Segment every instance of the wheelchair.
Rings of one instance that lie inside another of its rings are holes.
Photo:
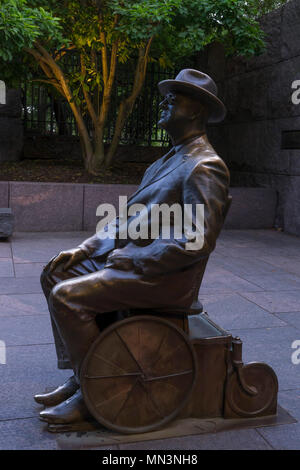
[[[168,311],[143,309],[120,312],[106,325],[99,325],[101,332],[84,359],[81,369],[80,385],[85,403],[95,421],[109,430],[124,434],[149,432],[161,428],[175,419],[195,418],[200,419],[217,418],[232,419],[255,418],[265,416],[276,415],[277,405],[278,381],[275,373],[271,367],[264,363],[254,362],[245,365],[242,360],[242,341],[215,324],[204,311],[201,303],[196,299],[189,309]],[[224,213],[224,221],[228,212],[232,199],[230,195]],[[202,274],[198,281],[198,293],[202,280]]]
[[[85,358],[81,372],[81,387],[85,403],[94,419],[107,429],[124,434],[149,432],[161,428],[176,418],[252,418],[276,414],[278,385],[276,374],[267,364],[254,362],[244,365],[242,359],[242,342],[215,324],[204,311],[199,301],[188,312],[140,311],[127,311],[127,317],[106,327],[91,347]]]

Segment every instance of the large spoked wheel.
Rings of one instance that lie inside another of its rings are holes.
[[[168,321],[150,316],[137,316],[115,323],[102,332],[90,349],[84,361],[81,372],[81,384],[84,400],[90,412],[99,423],[112,430],[124,433],[137,433],[146,432],[156,429],[172,420],[180,411],[188,400],[196,378],[196,360],[193,348],[184,332]]]

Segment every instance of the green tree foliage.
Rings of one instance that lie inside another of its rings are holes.
[[[257,10],[257,15],[260,16],[264,15],[270,12],[275,9],[279,8],[288,2],[290,0],[251,0],[251,6],[255,7]]]
[[[215,41],[222,43],[229,54],[236,53],[246,55],[259,54],[263,49],[263,34],[256,19],[260,12],[258,0],[153,0],[0,0],[0,60],[1,76],[12,83],[27,77],[38,69],[43,72],[42,81],[50,85],[67,100],[76,120],[81,141],[83,157],[87,170],[95,174],[103,164],[111,164],[125,123],[143,86],[147,65],[152,59],[165,67],[183,59]],[[104,151],[104,128],[110,107],[112,90],[119,64],[129,61],[134,64],[135,71],[130,93],[122,99],[116,119],[115,132],[108,151]],[[80,67],[71,72],[64,67],[64,59],[75,52],[79,57]],[[93,125],[93,133],[88,133],[83,114],[88,113]],[[269,4],[271,0],[263,0]]]

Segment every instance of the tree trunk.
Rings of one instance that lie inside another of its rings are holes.
[[[99,175],[100,171],[103,166],[101,163],[104,159],[104,153],[98,150],[89,155],[86,155],[86,158],[84,159],[85,169],[91,174],[96,176]]]
[[[90,174],[97,176],[100,172],[103,167],[103,163],[105,158],[104,148],[102,136],[102,129],[98,127],[95,131],[94,143],[91,143],[89,139],[88,142],[83,134],[82,136],[79,129],[79,131],[81,148],[82,152],[82,156],[85,168]]]

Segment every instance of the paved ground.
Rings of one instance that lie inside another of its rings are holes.
[[[210,260],[201,289],[200,298],[209,314],[219,325],[241,337],[244,342],[244,361],[260,360],[269,363],[278,375],[280,388],[279,403],[300,421],[300,365],[294,365],[291,360],[293,342],[300,339],[300,238],[273,231],[224,231]],[[56,369],[55,353],[47,309],[39,284],[39,275],[44,264],[58,251],[75,246],[87,237],[87,233],[17,233],[10,242],[0,242],[0,340],[5,341],[7,348],[7,365],[0,364],[1,377],[0,390],[0,449],[59,449],[55,435],[49,435],[37,417],[40,408],[32,399],[34,393],[44,390],[45,386],[54,386],[62,382],[70,374]],[[295,424],[164,440],[116,446],[111,448],[137,449],[300,449],[300,422]]]

